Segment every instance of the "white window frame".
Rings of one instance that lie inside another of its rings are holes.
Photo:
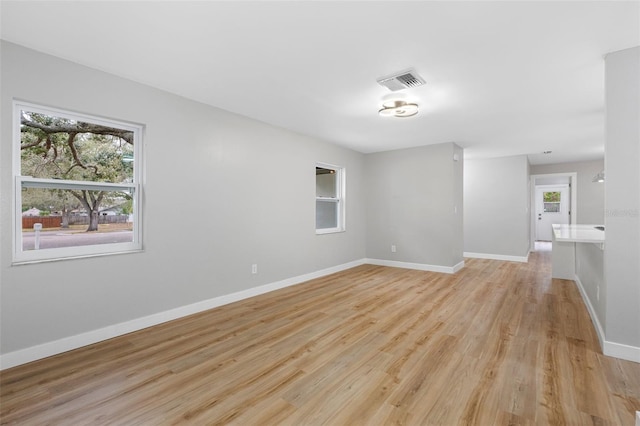
[[[107,119],[95,116],[14,100],[13,105],[13,174],[15,183],[12,197],[14,233],[13,244],[13,265],[18,264],[51,261],[135,252],[142,251],[142,163],[142,139],[144,127],[141,125]],[[22,110],[127,130],[133,132],[133,147],[134,153],[133,182],[127,183],[115,183],[35,178],[21,175],[21,148],[20,115]],[[62,189],[127,191],[132,194],[133,210],[133,241],[124,243],[113,243],[22,251],[22,188],[41,188]]]
[[[336,170],[336,197],[318,197],[316,192],[316,202],[314,206],[314,212],[317,208],[317,201],[337,203],[337,226],[333,228],[326,228],[318,229],[316,223],[316,234],[318,235],[345,232],[346,228],[345,225],[346,199],[345,195],[346,191],[346,169],[343,167],[330,164],[317,162],[314,167]]]

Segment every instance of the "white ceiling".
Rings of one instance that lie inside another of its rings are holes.
[[[604,155],[604,54],[640,45],[640,1],[507,2],[295,1],[98,2],[94,1],[1,1],[1,38],[215,106],[366,153],[453,141],[463,147],[467,158],[528,154],[532,164],[598,159]],[[413,67],[428,81],[426,86],[397,92],[420,105],[420,114],[411,118],[383,118],[376,114],[389,91],[375,82],[379,77]]]

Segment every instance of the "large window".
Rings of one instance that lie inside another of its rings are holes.
[[[14,204],[14,263],[137,251],[141,249],[141,150],[142,126],[135,125],[18,102],[14,102],[14,173],[15,177]]]
[[[316,166],[316,233],[319,234],[337,232],[345,231],[344,222],[344,195],[345,173],[343,168],[326,164],[317,163]]]

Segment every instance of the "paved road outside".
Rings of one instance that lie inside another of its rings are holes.
[[[133,242],[133,231],[124,231],[118,231],[101,233],[95,232],[59,231],[45,231],[40,233],[40,249],[67,247],[78,246],[116,243],[129,242]],[[33,250],[35,246],[35,232],[24,232],[22,236],[23,240],[23,251]]]

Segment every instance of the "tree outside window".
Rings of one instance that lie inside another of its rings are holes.
[[[543,196],[544,210],[545,213],[556,213],[560,212],[561,192],[543,192]]]
[[[117,244],[112,249],[123,250],[121,243],[140,249],[139,216],[139,171],[136,167],[141,150],[136,145],[141,139],[141,127],[37,106],[17,103],[15,111],[19,132],[19,169],[17,173],[16,205],[20,212],[39,210],[43,216],[59,216],[59,229],[68,230],[71,222],[84,224],[83,233],[95,233],[105,229],[107,216],[119,215],[127,219],[119,230],[130,232],[126,235],[122,234],[115,238],[74,238],[72,246],[83,246]],[[16,214],[16,259],[32,248],[27,235],[22,238],[20,214]],[[47,247],[51,249],[66,247],[70,239],[49,243]],[[58,257],[52,253],[27,256],[37,258]],[[98,252],[110,252],[109,247],[102,247]],[[75,249],[75,255],[83,254]]]

